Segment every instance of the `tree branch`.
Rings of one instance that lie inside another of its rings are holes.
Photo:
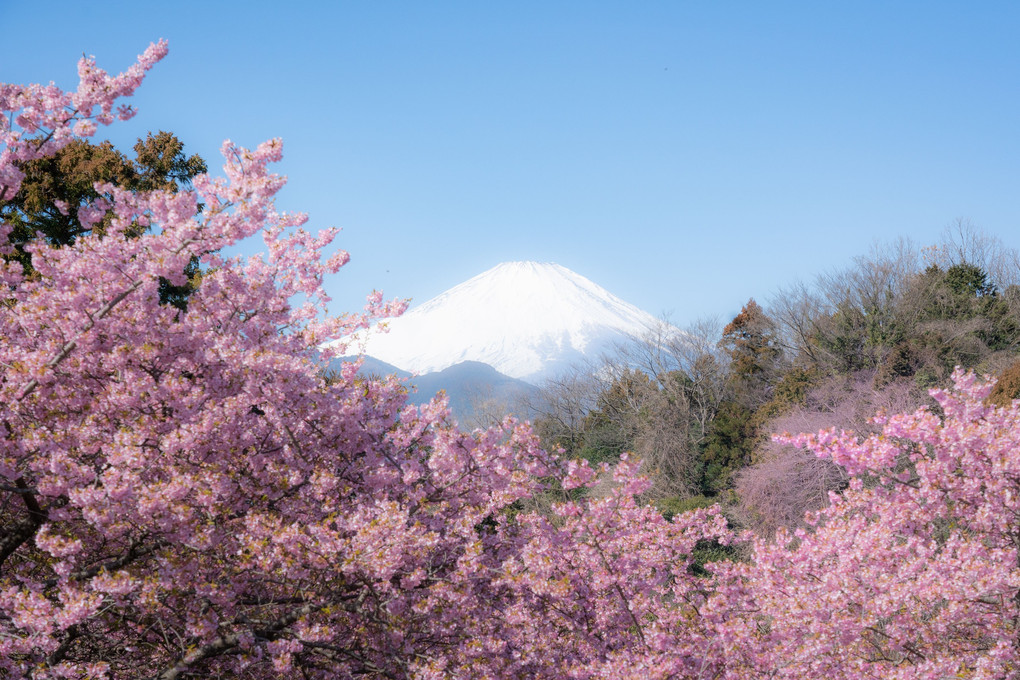
[[[82,335],[93,328],[96,322],[107,315],[124,299],[131,293],[142,285],[143,280],[139,279],[132,284],[100,309],[95,318],[90,320],[81,331]],[[77,346],[77,340],[71,340],[64,344],[59,353],[45,365],[51,370],[61,363]],[[25,400],[39,385],[38,378],[33,378],[19,397],[18,401]]]
[[[141,548],[142,540],[132,544],[124,555],[93,566],[86,569],[79,570],[71,573],[70,578],[77,581],[88,579],[98,574],[102,571],[113,572],[126,566],[141,558],[169,545],[167,541],[157,540],[152,544]],[[59,579],[48,579],[43,585],[47,588],[51,588],[59,584]]]
[[[237,646],[240,641],[240,635],[232,634],[218,637],[180,657],[173,667],[166,669],[154,679],[159,680],[178,680],[196,664],[207,659],[220,655]],[[317,609],[317,605],[309,603],[274,621],[269,627],[254,631],[255,637],[271,640],[276,639],[285,628]]]
[[[33,536],[47,519],[48,515],[47,511],[42,509],[32,491],[21,476],[15,482],[15,488],[22,498],[29,514],[28,518],[19,522],[0,539],[0,569],[8,557],[12,554]]]

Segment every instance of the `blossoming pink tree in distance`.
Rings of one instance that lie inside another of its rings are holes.
[[[268,169],[282,152],[275,139],[251,151],[224,143],[225,177],[198,176],[193,191],[137,193],[102,187],[113,199],[81,209],[86,223],[114,215],[104,237],[85,236],[66,248],[30,243],[33,272],[27,276],[13,259],[0,265],[0,678],[532,678],[1000,678],[1017,676],[1020,411],[984,407],[986,388],[959,374],[954,392],[938,393],[945,420],[926,412],[888,418],[884,434],[862,441],[832,433],[797,440],[849,469],[852,485],[796,535],[753,543],[749,563],[717,563],[708,579],[691,573],[692,553],[700,540],[733,541],[718,511],[698,511],[669,521],[635,499],[646,486],[628,459],[614,471],[618,485],[604,499],[558,504],[551,515],[514,512],[516,503],[556,483],[566,489],[595,483],[595,470],[542,452],[530,430],[510,419],[491,431],[460,432],[441,402],[408,407],[398,381],[358,379],[350,364],[332,381],[320,375],[318,346],[401,309],[373,293],[364,314],[326,318],[322,279],[345,263],[346,254],[323,255],[335,233],[302,231],[304,216],[277,213],[272,200],[284,181]],[[0,85],[0,192],[11,197],[21,182],[19,162],[53,153],[70,139],[132,113],[115,105],[167,51],[159,42],[126,73],[113,78],[83,59],[79,91]],[[205,272],[184,313],[159,303],[159,277],[179,283],[190,257],[201,257]],[[256,233],[265,240],[265,255],[227,259],[215,253]]]

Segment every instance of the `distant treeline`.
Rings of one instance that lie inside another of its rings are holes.
[[[804,512],[826,505],[829,493],[847,483],[843,469],[800,450],[772,443],[770,434],[836,428],[865,433],[873,430],[869,420],[878,410],[901,411],[934,404],[927,390],[946,385],[955,365],[1000,379],[991,399],[1003,405],[1020,394],[1020,255],[962,220],[946,231],[939,243],[922,248],[903,239],[853,260],[848,268],[778,292],[764,307],[752,298],[728,324],[701,323],[680,333],[666,323],[650,332],[643,342],[622,348],[599,365],[580,369],[546,385],[542,395],[527,406],[537,413],[534,424],[547,445],[596,463],[616,461],[625,450],[637,453],[655,483],[649,496],[668,514],[721,502],[733,522],[767,533],[803,522]]]

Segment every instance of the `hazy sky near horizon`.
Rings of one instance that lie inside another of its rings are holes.
[[[505,260],[557,261],[628,301],[681,324],[709,315],[728,320],[750,296],[764,302],[780,287],[847,265],[853,257],[901,236],[933,244],[946,226],[961,217],[1014,248],[1020,245],[1020,4],[1012,2],[428,2],[178,2],[29,3],[0,0],[0,82],[49,82],[72,89],[81,53],[93,54],[102,68],[119,73],[152,41],[166,37],[171,49],[133,99],[139,116],[106,130],[122,150],[149,130],[172,130],[219,173],[219,146],[226,137],[247,147],[282,136],[286,157],[277,170],[291,179],[278,204],[311,214],[310,227],[340,226],[339,245],[352,253],[352,262],[327,284],[337,312],[358,309],[372,288],[419,303]]]

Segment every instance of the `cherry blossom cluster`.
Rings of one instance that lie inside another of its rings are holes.
[[[108,125],[117,120],[131,119],[135,112],[129,105],[117,105],[117,100],[131,95],[140,84],[146,72],[167,54],[167,42],[162,40],[149,46],[132,67],[123,73],[112,77],[96,66],[94,58],[83,57],[78,64],[80,84],[76,92],[65,92],[53,84],[20,86],[0,83],[0,200],[14,196],[24,177],[16,163],[54,154],[75,136],[88,137],[95,133],[98,125]]]
[[[1020,572],[1020,406],[1000,410],[984,403],[992,386],[958,370],[953,376],[954,389],[932,391],[942,413],[937,415],[929,410],[876,418],[884,431],[861,441],[851,434],[829,431],[786,438],[844,466],[854,475],[847,490],[830,498],[830,506],[809,520],[810,529],[780,535],[775,542],[757,542],[752,565],[741,568],[767,630],[760,667],[777,668],[777,677],[886,678],[1011,678],[1020,675],[1018,639]]]

